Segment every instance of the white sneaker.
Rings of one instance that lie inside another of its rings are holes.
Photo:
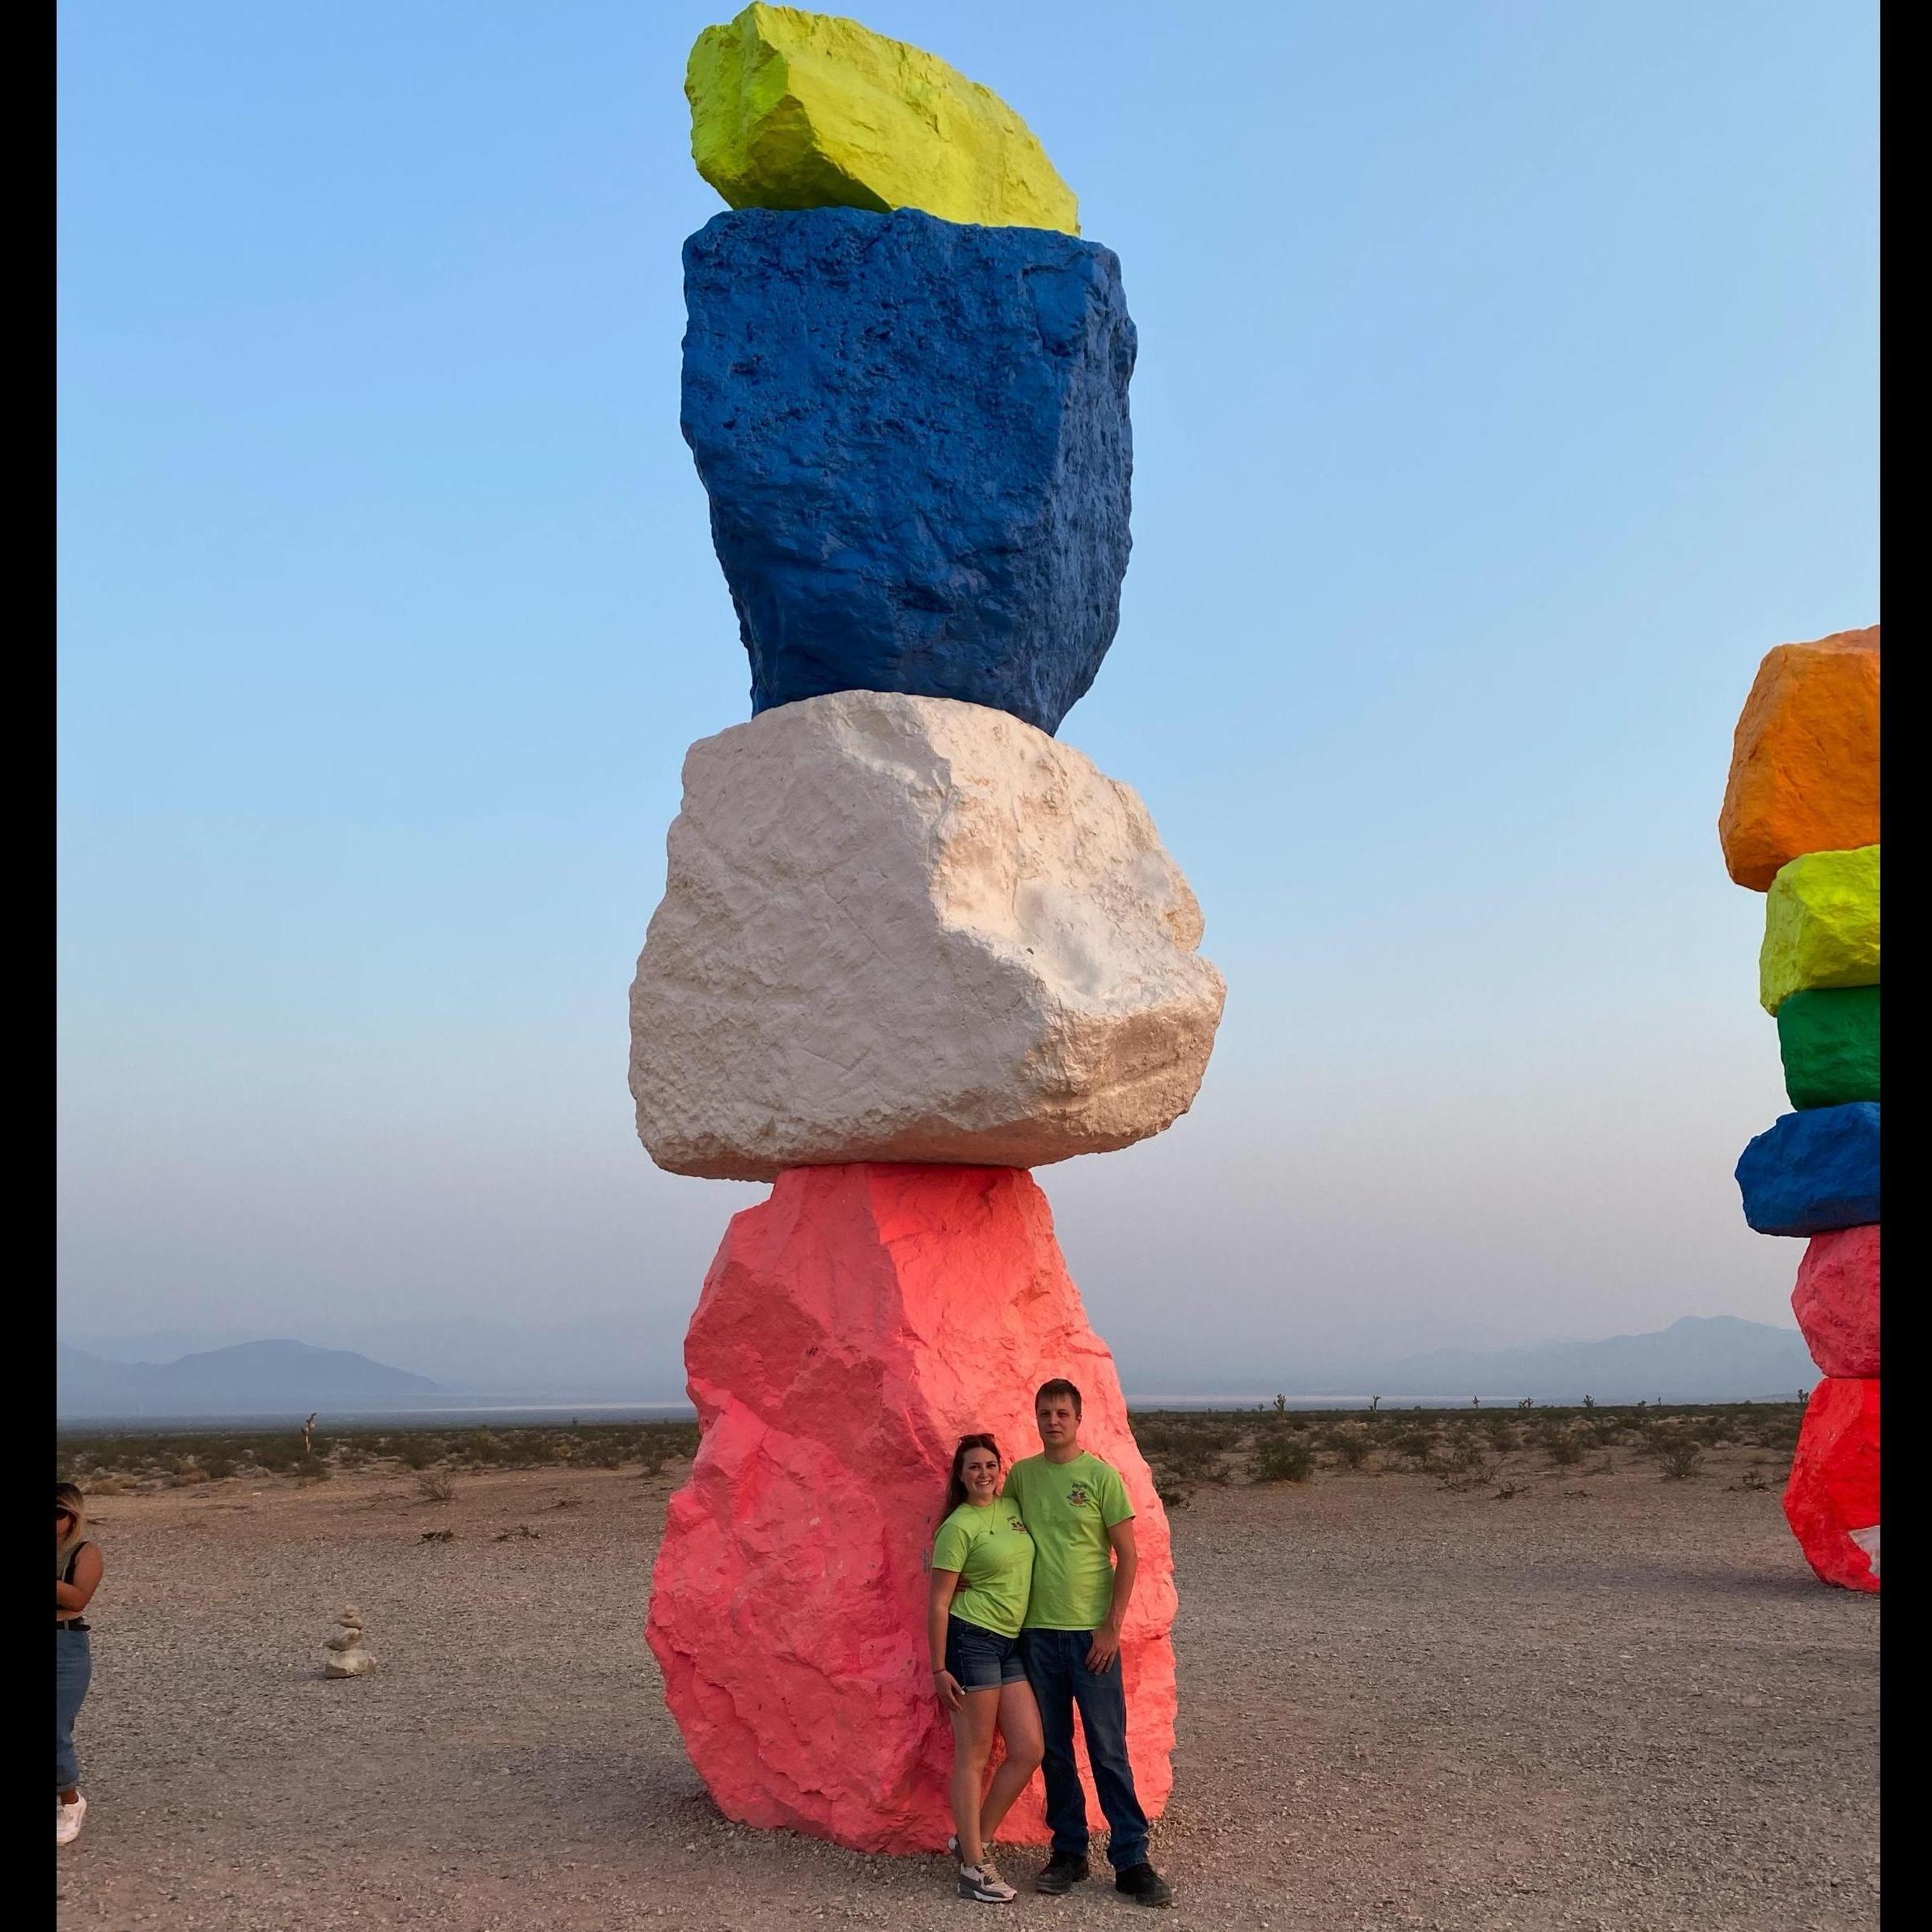
[[[81,1794],[71,1805],[57,1799],[57,1845],[65,1845],[73,1841],[78,1835],[87,1808],[87,1799]]]
[[[982,1903],[1010,1903],[1017,1897],[1015,1889],[1002,1880],[989,1859],[978,1867],[960,1865],[957,1891],[961,1898]]]

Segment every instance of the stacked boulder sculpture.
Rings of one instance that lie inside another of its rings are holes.
[[[1719,833],[1732,879],[1766,894],[1766,924],[1760,962],[1760,1002],[1776,1021],[1790,1112],[1749,1143],[1736,1168],[1746,1220],[1758,1232],[1807,1239],[1791,1302],[1821,1376],[1810,1397],[1784,1501],[1787,1519],[1816,1574],[1830,1584],[1870,1591],[1879,1588],[1879,632],[1877,627],[1777,647],[1765,658],[1737,727]]]
[[[375,1659],[362,1648],[363,1625],[360,1612],[353,1606],[345,1608],[338,1618],[337,1631],[324,1642],[324,1676],[329,1679],[345,1679],[365,1674],[375,1667]]]
[[[756,4],[699,37],[687,75],[697,167],[732,205],[686,244],[683,417],[750,664],[752,717],[691,748],[661,900],[631,990],[631,1087],[646,1150],[671,1172],[773,1183],[769,1199],[734,1218],[705,1284],[684,1354],[702,1437],[689,1481],[672,1498],[646,1627],[673,1714],[698,1772],[728,1815],[875,1851],[936,1851],[946,1841],[951,1739],[929,1688],[923,1565],[956,1438],[989,1429],[1010,1457],[1032,1451],[1032,1392],[1063,1375],[1085,1393],[1084,1442],[1121,1471],[1137,1514],[1141,1566],[1123,1642],[1136,1785],[1151,1815],[1171,1786],[1174,1590],[1167,1524],[1107,1349],[1088,1324],[1030,1168],[1144,1140],[1187,1111],[1202,1078],[1225,997],[1193,895],[1136,795],[1054,736],[1112,642],[1128,554],[1134,333],[1114,255],[1078,235],[1075,198],[1016,114],[939,60],[842,19]],[[1045,1837],[1036,1788],[1003,1828],[1022,1842]]]

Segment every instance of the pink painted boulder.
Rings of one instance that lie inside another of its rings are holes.
[[[1806,1412],[1783,1502],[1787,1520],[1816,1574],[1828,1584],[1875,1593],[1880,1587],[1870,1553],[1875,1539],[1858,1536],[1879,1524],[1879,1382],[1875,1378],[1825,1377],[1814,1388]]]
[[[786,1170],[765,1202],[735,1216],[708,1277],[685,1344],[688,1385],[704,1432],[690,1480],[671,1500],[646,1630],[692,1760],[723,1812],[739,1822],[808,1832],[862,1852],[938,1852],[950,1829],[945,1794],[951,1735],[930,1688],[925,1558],[941,1512],[945,1472],[959,1435],[990,1430],[1008,1460],[1038,1451],[1031,1397],[1040,1381],[1066,1375],[1083,1391],[1083,1445],[1120,1469],[1135,1508],[1141,1568],[1122,1644],[1131,1755],[1142,1803],[1158,1815],[1170,1792],[1176,1696],[1170,1630],[1176,1606],[1167,1524],[1147,1466],[1133,1443],[1112,1358],[1090,1327],[1058,1248],[1045,1198],[1026,1171],[1008,1168],[859,1163]],[[1037,1777],[1001,1831],[1013,1842],[1045,1841]],[[1089,1786],[1090,1820],[1104,1829]]]
[[[1791,1299],[1793,1310],[1814,1360],[1824,1376],[1837,1378],[1871,1378],[1879,1375],[1879,1224],[1872,1223],[1824,1232],[1811,1238],[1799,1269]]]

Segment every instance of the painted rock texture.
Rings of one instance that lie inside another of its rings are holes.
[[[686,243],[683,427],[710,501],[712,532],[752,663],[753,712],[843,689],[872,689],[953,698],[1006,710],[1050,733],[1091,682],[1115,634],[1128,551],[1132,443],[1126,398],[1137,347],[1114,255],[1097,245],[1045,230],[955,226],[909,210],[885,215],[835,207],[787,215],[755,209],[718,216]]]
[[[1748,1224],[1766,1235],[1805,1236],[1879,1221],[1879,1107],[1876,1103],[1860,1102],[1786,1114],[1748,1143],[1735,1170]]]
[[[1859,1535],[1879,1523],[1880,1386],[1878,1379],[1825,1377],[1815,1387],[1809,1400],[1784,1499],[1786,1517],[1814,1570],[1823,1581],[1841,1587],[1875,1591],[1879,1587],[1868,1546],[1876,1539]]]
[[[1037,1452],[1031,1394],[1042,1379],[1067,1375],[1085,1395],[1083,1443],[1120,1470],[1134,1506],[1141,1566],[1121,1649],[1136,1786],[1150,1815],[1168,1797],[1176,1701],[1170,1629],[1176,1608],[1167,1521],[1130,1432],[1113,1362],[1088,1324],[1058,1250],[1044,1198],[1026,1175],[1007,1170],[858,1165],[784,1173],[767,1201],[735,1217],[710,1274],[685,1345],[689,1388],[704,1432],[689,1481],[672,1498],[655,1576],[646,1633],[691,1759],[723,1811],[741,1823],[804,1831],[866,1852],[938,1852],[946,1841],[951,1735],[929,1685],[924,1561],[938,1523],[949,1455],[961,1434],[990,1430],[1007,1459]],[[1044,1840],[1036,1779],[1001,1835],[1023,1844]]]
[[[1849,849],[1874,844],[1880,838],[1879,782],[1879,629],[1876,626],[1773,649],[1764,659],[1735,731],[1732,761],[1718,824],[1729,875],[1738,883],[1761,892],[1790,860],[1809,852]]]
[[[994,94],[930,54],[836,16],[754,3],[730,23],[701,32],[689,57],[685,87],[693,114],[693,155],[700,173],[733,206],[793,210],[845,205],[876,212],[913,207],[951,222],[1078,231],[1077,200],[1024,122]]]
[[[1790,995],[1779,1005],[1776,1018],[1787,1093],[1793,1106],[1802,1109],[1880,1099],[1880,989],[1875,986],[1801,991]]]
[[[1765,933],[1760,958],[1760,1003],[1773,1015],[1791,994],[1811,989],[1853,988],[1879,983],[1880,848],[1875,845],[1849,851],[1820,851],[1792,860],[1777,875],[1767,895]]]
[[[879,1159],[1026,1167],[1122,1146],[1162,1130],[1190,1105],[1207,1063],[1225,993],[1219,973],[1197,951],[1202,926],[1197,902],[1137,797],[1075,752],[1005,713],[939,699],[854,691],[782,707],[693,745],[685,761],[684,807],[669,833],[666,895],[651,921],[632,991],[632,1084],[640,1136],[657,1164],[676,1173],[769,1180],[786,1167]]]
[[[1827,1377],[1875,1378],[1880,1372],[1880,1229],[1876,1224],[1845,1228],[1812,1237],[1801,1265],[1791,1299],[1792,1308],[1815,1362]]]

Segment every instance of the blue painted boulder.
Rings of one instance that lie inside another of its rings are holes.
[[[1137,347],[1112,252],[1051,230],[954,224],[918,212],[828,209],[723,212],[686,242],[682,426],[710,500],[712,530],[752,663],[753,710],[857,688],[958,699],[1009,711],[1051,734],[1093,680],[1117,629],[1120,587],[1128,561],[1131,438],[1126,396]]]
[[[1873,1102],[1857,1102],[1786,1114],[1748,1144],[1735,1169],[1747,1222],[1763,1234],[1807,1237],[1834,1229],[1879,1222],[1879,1105]]]

